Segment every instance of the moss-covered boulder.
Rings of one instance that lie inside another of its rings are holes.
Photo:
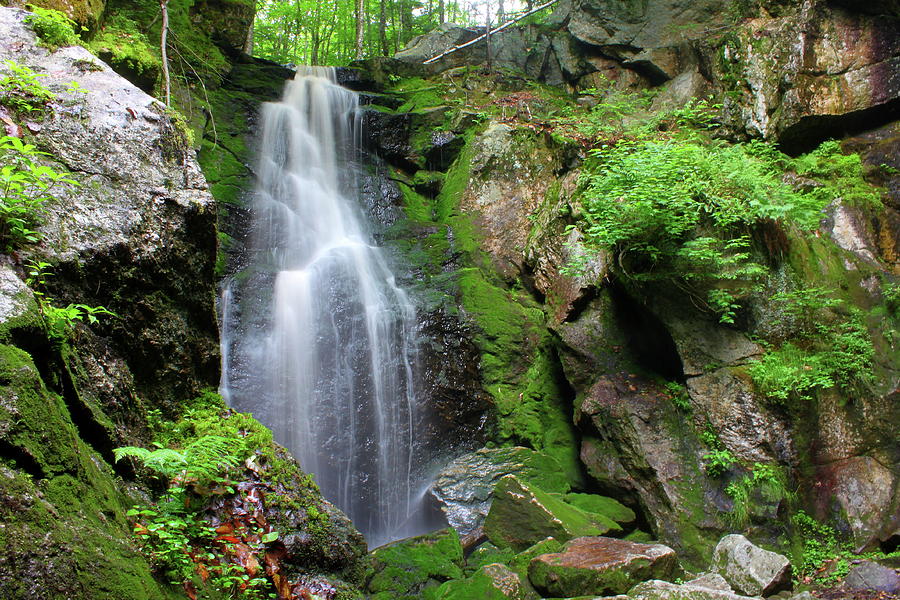
[[[397,541],[378,548],[371,552],[371,571],[367,581],[366,588],[373,600],[411,600],[423,598],[433,598],[439,585],[446,581],[463,578],[463,552],[457,532],[451,528],[433,533]]]
[[[636,513],[631,509],[614,499],[604,496],[596,494],[578,493],[569,493],[564,496],[565,502],[582,510],[589,513],[603,516],[623,526],[633,523],[636,519]]]
[[[583,595],[608,595],[625,593],[636,584],[651,579],[667,580],[676,577],[680,570],[674,550],[665,546],[641,544],[605,537],[583,537],[568,542],[560,553],[542,555],[533,559],[529,566],[528,576],[532,584],[545,595],[557,597],[569,597]]]
[[[541,489],[549,492],[564,493],[570,490],[571,484],[558,461],[552,456],[523,447],[484,449],[461,456],[453,461],[438,474],[430,492],[440,503],[449,523],[464,537],[482,525],[489,511],[495,486],[506,475],[515,474],[523,481],[533,483]]]
[[[439,587],[434,596],[435,600],[468,600],[477,598],[481,600],[536,600],[540,597],[527,582],[519,574],[500,564],[490,564],[481,568],[468,578],[446,582]]]
[[[509,475],[500,480],[495,490],[493,503],[484,524],[485,535],[497,546],[508,547],[521,551],[548,537],[563,541],[582,536],[599,536],[612,530],[622,530],[616,523],[600,516],[587,513],[540,489],[532,484],[525,483],[515,476]]]
[[[174,590],[154,579],[149,562],[137,552],[125,513],[132,503],[121,491],[118,477],[95,449],[82,440],[64,399],[47,388],[31,356],[20,348],[4,345],[0,347],[0,533],[0,597],[12,600],[31,598],[59,598],[111,600],[126,598],[149,600],[181,597]]]

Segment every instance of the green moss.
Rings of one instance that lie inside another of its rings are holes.
[[[148,564],[136,553],[124,513],[130,502],[119,493],[114,475],[108,465],[81,440],[62,399],[46,389],[30,356],[21,349],[0,345],[0,430],[4,430],[4,442],[13,449],[0,464],[0,563],[21,565],[16,570],[0,570],[0,597],[23,598],[33,595],[30,585],[38,578],[52,598],[84,597],[84,590],[90,590],[90,597],[100,599],[133,598],[143,600],[178,597],[154,581]]]
[[[619,528],[615,523],[606,519],[600,519],[564,502],[559,496],[547,493],[532,484],[523,482],[515,476],[505,476],[496,486],[491,507],[484,524],[485,534],[491,542],[501,548],[510,547],[519,552],[550,536],[562,542],[576,537],[605,535],[612,528]]]
[[[368,581],[367,586],[368,591],[374,594],[373,598],[397,600],[432,598],[437,587],[442,582],[463,577],[463,554],[458,535],[454,529],[446,529],[434,533],[399,541],[381,547],[371,552],[373,572]]]
[[[402,183],[398,183],[398,186],[403,195],[404,205],[404,209],[408,219],[415,221],[426,222],[432,221],[432,206],[428,199],[418,193],[411,187]]]
[[[585,512],[602,515],[620,524],[626,524],[634,522],[636,518],[635,512],[612,498],[595,494],[573,493],[569,493],[564,496],[564,500],[568,503],[579,508]]]

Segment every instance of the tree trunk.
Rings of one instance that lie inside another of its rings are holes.
[[[439,9],[439,23],[444,25],[446,16],[445,13],[445,0],[439,0],[438,11]]]
[[[380,3],[379,37],[383,56],[388,56],[390,52],[386,31],[387,19],[387,9],[386,4],[387,0],[381,0]]]
[[[355,51],[355,58],[360,61],[363,57],[364,47],[365,21],[365,0],[357,0],[356,5],[356,28]]]
[[[254,14],[249,28],[247,34],[243,48],[243,52],[248,55],[252,55],[253,51],[254,40],[255,18],[255,14]]]
[[[170,104],[170,78],[167,54],[167,44],[168,18],[167,5],[169,0],[159,0],[162,15],[161,36],[160,46],[161,50],[161,57],[163,77],[165,105],[168,107]]]
[[[485,28],[486,32],[486,64],[488,72],[491,72],[492,55],[491,34],[491,20],[490,3],[486,3],[486,24]]]

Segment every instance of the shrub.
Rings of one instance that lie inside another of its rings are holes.
[[[61,47],[78,45],[81,41],[76,32],[77,24],[60,11],[42,8],[34,5],[27,5],[33,14],[26,16],[25,22],[29,24],[38,37],[40,44],[52,52]]]
[[[46,108],[47,104],[55,98],[54,94],[37,80],[45,75],[36,73],[31,69],[12,60],[7,60],[3,62],[10,72],[0,79],[0,104],[18,112],[30,113],[34,112],[40,113]]]
[[[48,166],[37,164],[36,158],[47,155],[36,150],[35,146],[26,143],[15,137],[0,137],[0,219],[0,243],[5,251],[9,252],[30,243],[35,243],[40,239],[40,235],[34,228],[41,224],[45,203],[51,199],[55,188],[68,185],[78,185],[66,172],[57,171]]]

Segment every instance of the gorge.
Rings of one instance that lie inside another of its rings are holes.
[[[895,2],[784,1],[568,0],[492,38],[492,66],[478,43],[425,67],[425,60],[480,34],[472,26],[437,25],[399,50],[331,70],[288,67],[243,53],[256,4],[242,0],[171,0],[173,108],[159,102],[158,2],[37,2],[64,12],[88,29],[55,48],[25,10],[0,7],[0,95],[5,177],[29,171],[28,160],[67,175],[47,192],[33,241],[15,241],[6,227],[0,282],[0,596],[12,598],[620,598],[891,598],[865,572],[896,580],[900,481],[897,423],[900,374],[900,262],[898,12]],[[750,554],[773,571],[762,584],[738,581],[728,556]],[[53,97],[35,97],[24,65]]]

